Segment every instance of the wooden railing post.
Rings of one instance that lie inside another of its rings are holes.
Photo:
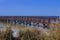
[[[50,24],[50,18],[48,18],[48,24]]]

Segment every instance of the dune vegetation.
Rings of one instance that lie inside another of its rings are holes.
[[[4,25],[6,26],[6,31],[0,31],[0,40],[12,40],[12,37],[10,29],[11,27],[15,27],[19,29],[19,35],[18,40],[60,40],[60,23],[56,22],[55,22],[51,24],[49,24],[50,29],[46,29],[45,27],[45,29],[36,27],[24,27],[20,25],[12,25],[8,24]]]

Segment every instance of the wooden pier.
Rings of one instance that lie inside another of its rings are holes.
[[[56,21],[60,19],[58,18],[54,18],[44,17],[40,16],[42,17],[36,16],[0,16],[0,20],[12,20],[16,21],[16,20],[20,21],[31,22],[36,23],[49,24],[51,20],[52,20]],[[47,22],[46,23],[46,21],[47,21]]]
[[[45,27],[45,24],[50,24],[52,19],[54,21],[59,21],[59,17],[56,17],[52,16],[54,17],[44,16],[0,16],[0,21],[6,21],[8,23],[10,22],[14,22],[16,25],[17,22],[21,24],[22,23],[26,25],[28,24],[31,25],[31,22],[38,24],[40,24],[40,23],[44,25]]]

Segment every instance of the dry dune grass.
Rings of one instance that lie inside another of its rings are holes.
[[[55,22],[52,24],[50,24],[50,35],[52,39],[53,40],[60,40],[60,23]]]
[[[3,36],[5,35],[5,36],[9,33],[11,27],[15,27],[19,29],[21,31],[19,33],[20,37],[19,35],[19,40],[60,40],[60,23],[55,22],[51,24],[49,24],[50,28],[51,29],[44,29],[36,27],[26,27],[19,25],[13,25],[7,24],[9,25],[5,24],[5,25],[7,29],[8,30],[4,32],[0,32],[0,40],[5,40],[6,37]]]

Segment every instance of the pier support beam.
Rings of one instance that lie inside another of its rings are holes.
[[[31,26],[31,22],[26,22],[26,27],[27,25]]]
[[[42,28],[46,28],[49,29],[49,25],[47,24],[42,24],[45,26]]]

